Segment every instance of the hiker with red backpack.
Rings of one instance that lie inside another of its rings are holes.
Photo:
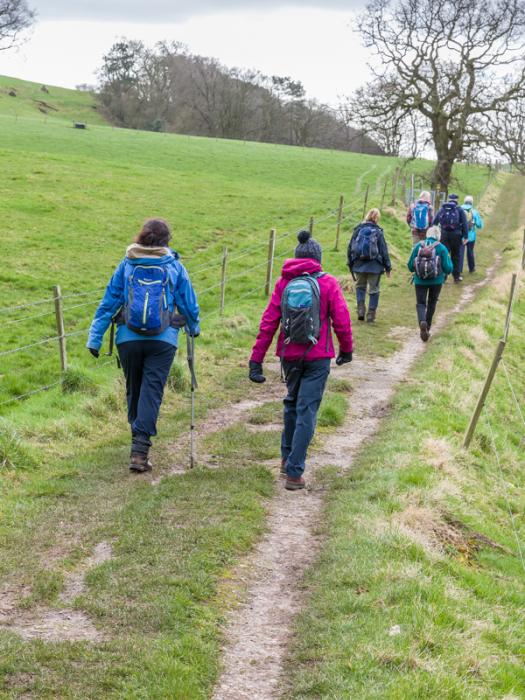
[[[441,242],[447,249],[453,262],[453,270],[452,272],[455,283],[460,283],[462,279],[460,267],[460,250],[462,245],[466,245],[468,241],[468,227],[466,214],[463,208],[458,206],[458,195],[450,193],[449,200],[442,205],[434,218],[433,225],[439,225],[441,230]]]
[[[418,243],[413,249],[408,264],[408,268],[413,274],[416,296],[416,307],[421,339],[424,343],[428,341],[435,311],[445,277],[453,271],[453,265],[448,250],[440,241],[440,228],[435,226],[428,229],[426,240]]]
[[[468,263],[469,273],[474,273],[476,268],[474,250],[477,234],[477,230],[483,229],[484,224],[483,219],[477,210],[473,206],[473,196],[467,195],[464,200],[462,207],[466,214],[468,229],[468,240],[466,246],[462,246],[460,250],[460,272],[463,273],[464,260],[466,251]]]
[[[374,207],[367,214],[364,221],[355,228],[347,250],[347,256],[348,266],[356,283],[356,291],[358,320],[364,321],[366,313],[366,322],[374,322],[379,302],[380,282],[383,272],[390,278],[391,270],[391,264],[383,230],[379,225],[380,211]],[[366,297],[368,287],[369,301],[368,312],[366,308]]]
[[[281,330],[278,338],[276,354],[280,357],[282,370],[287,387],[287,395],[284,401],[284,424],[281,440],[281,474],[286,477],[285,488],[292,491],[303,489],[305,485],[304,474],[307,451],[315,430],[317,416],[330,370],[330,361],[335,355],[331,329],[333,327],[339,343],[339,352],[335,363],[339,366],[352,361],[353,343],[350,316],[340,285],[336,278],[321,269],[322,249],[318,242],[312,239],[309,230],[298,233],[298,244],[295,250],[295,258],[286,260],[283,266],[281,276],[277,281],[270,301],[263,314],[249,364],[249,379],[257,384],[265,381],[262,363],[280,324]]]
[[[148,457],[152,436],[156,435],[157,422],[164,389],[177,350],[179,329],[185,326],[186,333],[193,338],[199,335],[199,306],[186,270],[179,260],[178,254],[167,247],[172,236],[168,225],[163,219],[151,219],[145,222],[134,243],[127,248],[126,255],[112,276],[89,330],[87,349],[95,358],[99,357],[104,334],[113,321],[117,326],[116,341],[119,358],[126,380],[126,390],[131,439],[130,471],[138,473],[151,471],[152,465]]]
[[[407,222],[411,229],[413,245],[415,246],[420,241],[425,239],[428,228],[432,225],[434,214],[430,192],[426,191],[422,191],[417,201],[409,207],[406,218]]]

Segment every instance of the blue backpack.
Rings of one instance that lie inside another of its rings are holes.
[[[169,281],[167,266],[141,265],[135,265],[127,281],[127,297],[122,310],[122,317],[128,328],[137,333],[144,335],[158,335],[171,325],[171,316],[167,293]]]
[[[422,230],[426,231],[429,227],[430,223],[429,218],[429,204],[425,202],[417,202],[414,206],[412,212],[411,225],[412,229]]]
[[[448,202],[442,205],[442,211],[440,219],[440,223],[442,230],[449,231],[457,230],[460,226],[460,213],[457,204],[453,202]]]
[[[318,273],[313,275],[304,274],[294,278],[288,283],[283,292],[281,300],[281,323],[285,345],[290,343],[305,344],[316,344],[319,338],[321,325],[320,314],[320,288],[317,280],[325,273]]]
[[[364,225],[360,227],[351,247],[351,252],[353,260],[371,261],[379,259],[379,231],[378,227],[371,225]]]

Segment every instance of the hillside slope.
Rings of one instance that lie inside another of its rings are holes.
[[[43,117],[55,120],[63,120],[79,122],[90,124],[103,124],[107,121],[101,116],[97,102],[91,94],[86,92],[31,82],[0,75],[0,113],[17,117]]]

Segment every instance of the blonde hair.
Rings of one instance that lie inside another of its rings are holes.
[[[373,208],[366,214],[365,221],[369,221],[377,224],[380,220],[381,216],[380,210],[376,208]]]
[[[419,197],[419,200],[424,202],[431,203],[431,195],[429,191],[422,191]]]

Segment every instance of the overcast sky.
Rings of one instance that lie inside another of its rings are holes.
[[[310,96],[335,105],[338,95],[347,94],[366,79],[366,53],[352,28],[353,14],[365,4],[363,0],[178,0],[34,0],[30,4],[37,9],[38,19],[28,41],[18,50],[0,53],[0,73],[39,82],[71,87],[81,83],[93,83],[103,55],[118,37],[139,38],[149,45],[164,39],[184,42],[195,53],[216,57],[229,66],[258,69],[267,74],[289,75],[302,81]]]

